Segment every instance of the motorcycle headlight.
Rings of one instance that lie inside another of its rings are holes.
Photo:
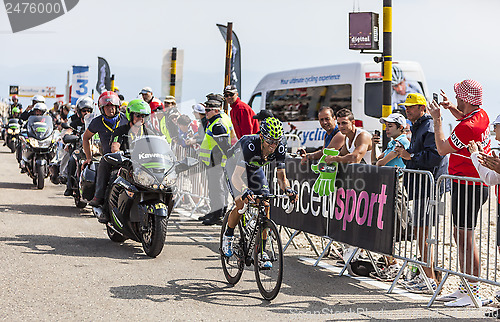
[[[49,147],[53,142],[53,140],[50,136],[49,138],[39,141],[39,146],[42,147]]]
[[[9,128],[7,131],[8,134],[14,134],[14,131],[13,130]]]
[[[39,146],[39,141],[33,138],[28,138],[27,140],[30,145],[35,148],[38,148]]]
[[[138,168],[134,170],[133,175],[134,180],[139,184],[143,186],[148,187],[152,186],[155,182],[156,181],[154,177],[143,170],[139,168]]]
[[[175,185],[177,178],[177,174],[174,172],[176,171],[172,171],[166,175],[161,184],[167,187]]]
[[[14,134],[19,134],[20,132],[20,130],[19,129],[15,129],[14,132]]]

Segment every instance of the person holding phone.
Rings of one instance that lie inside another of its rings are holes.
[[[318,118],[321,126],[326,132],[324,140],[323,148],[308,154],[304,149],[298,150],[302,158],[301,163],[306,164],[310,160],[316,160],[320,159],[323,155],[323,149],[326,148],[332,148],[336,150],[340,150],[344,144],[345,138],[343,134],[339,130],[336,119],[335,114],[332,108],[328,106],[324,106],[320,108],[318,114]]]
[[[404,133],[404,131],[406,124],[406,118],[402,115],[398,113],[393,113],[385,118],[380,118],[380,122],[386,125],[386,131],[387,135],[391,140],[388,144],[386,150],[378,156],[374,153],[372,153],[372,163],[374,163],[378,166],[396,166],[404,169],[406,166],[403,160],[395,150],[396,147],[402,148],[406,150],[410,147],[410,142]],[[380,136],[375,134],[372,138],[373,146]]]

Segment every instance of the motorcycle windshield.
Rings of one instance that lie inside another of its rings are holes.
[[[131,157],[134,166],[134,170],[145,169],[156,178],[156,179],[160,184],[162,182],[164,174],[171,169],[175,161],[175,157],[171,149],[169,144],[164,137],[148,135],[142,136],[130,141],[131,151]]]
[[[20,127],[19,123],[19,119],[15,118],[12,118],[8,120],[8,127],[10,128],[14,128],[16,129]]]
[[[34,115],[28,118],[27,128],[28,130],[28,136],[34,138],[38,140],[43,140],[49,137],[53,132],[53,126],[52,117],[49,115],[36,116]]]

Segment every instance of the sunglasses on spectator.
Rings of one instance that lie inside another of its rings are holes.
[[[278,140],[267,138],[264,137],[264,141],[268,144],[271,145],[275,145],[279,144],[280,140]]]
[[[232,97],[236,94],[232,93],[226,93],[225,92],[224,97]]]

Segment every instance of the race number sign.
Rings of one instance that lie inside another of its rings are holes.
[[[89,95],[88,81],[89,75],[89,66],[73,66],[72,88],[71,95],[71,104],[75,105],[77,101],[80,97],[87,96]]]

